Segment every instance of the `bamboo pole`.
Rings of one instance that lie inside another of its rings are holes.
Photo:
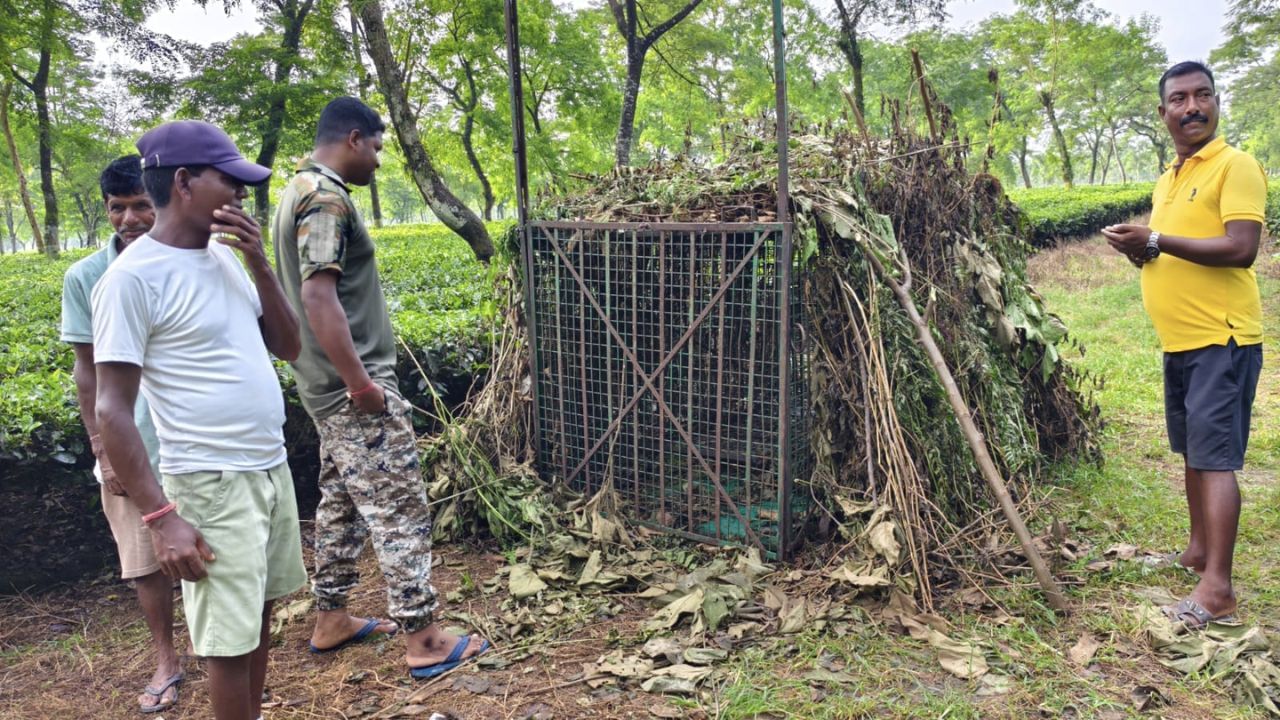
[[[900,250],[902,265],[908,279],[904,285],[891,276],[874,253],[868,250],[864,254],[879,275],[891,289],[916,329],[920,343],[926,352],[946,392],[949,401],[988,486],[997,499],[1008,523],[1013,530],[1051,607],[1065,615],[1069,609],[1068,603],[1034,544],[1031,536],[1010,495],[1006,485],[987,450],[985,439],[973,420],[972,415],[939,348],[933,338],[927,322],[921,316],[910,293],[910,280],[908,260]]]

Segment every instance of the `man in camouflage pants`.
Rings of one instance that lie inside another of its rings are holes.
[[[376,113],[355,98],[343,97],[330,102],[321,113],[312,156],[303,161],[283,194],[273,225],[278,272],[288,299],[302,320],[302,353],[292,366],[302,403],[316,424],[321,444],[320,500],[316,516],[314,591],[319,614],[311,640],[312,652],[330,652],[371,635],[404,631],[407,641],[406,659],[415,678],[433,677],[488,649],[487,640],[449,635],[433,622],[438,600],[431,584],[431,516],[420,471],[410,406],[398,393],[395,340],[376,268],[373,242],[350,195],[350,185],[367,186],[378,166],[385,125]],[[358,581],[357,558],[370,534],[387,586],[390,621],[352,617],[346,609],[348,594]]]

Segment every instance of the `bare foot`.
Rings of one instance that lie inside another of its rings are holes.
[[[320,651],[332,650],[350,641],[365,628],[371,619],[352,616],[345,609],[335,611],[323,611],[318,614],[317,622],[310,641],[313,648]],[[391,634],[397,631],[397,624],[388,620],[380,620],[369,634]]]
[[[407,646],[406,661],[412,667],[424,667],[437,664],[446,660],[455,649],[461,637],[446,632],[437,625],[433,624],[419,631],[407,636]],[[473,634],[468,636],[468,642],[465,650],[460,659],[468,659],[480,654],[485,646],[484,639],[477,635]]]

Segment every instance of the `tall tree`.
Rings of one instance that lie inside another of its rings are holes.
[[[219,108],[214,114],[224,116],[230,129],[252,128],[259,148],[254,162],[271,169],[279,155],[291,120],[290,113],[310,110],[326,95],[334,94],[340,86],[326,77],[320,66],[334,66],[330,48],[342,42],[335,35],[317,57],[308,59],[303,57],[303,40],[311,19],[318,11],[332,16],[331,5],[318,5],[316,0],[250,0],[266,26],[262,32],[216,44],[196,54],[194,75],[189,84],[195,100],[188,104],[187,111],[197,117],[207,117],[212,103]],[[269,227],[270,209],[269,183],[253,187],[255,217],[264,228]],[[238,8],[243,0],[221,0],[228,15]],[[196,0],[206,7],[211,0]],[[321,22],[326,27],[332,28],[332,22]]]
[[[478,259],[487,262],[494,252],[493,243],[482,220],[453,194],[442,179],[420,138],[415,117],[406,94],[402,69],[396,61],[389,41],[380,0],[350,0],[364,27],[368,52],[374,63],[382,93],[387,105],[398,140],[405,157],[406,165],[424,199],[438,218],[467,242]]]
[[[6,22],[0,38],[0,61],[6,65],[6,74],[31,91],[35,103],[41,186],[44,203],[44,252],[55,257],[59,249],[59,213],[53,167],[53,123],[50,111],[50,89],[56,83],[51,71],[57,62],[82,63],[80,59],[92,55],[88,34],[95,31],[105,36],[136,59],[162,57],[174,59],[171,41],[165,36],[147,31],[142,24],[147,14],[156,4],[158,0],[11,0],[4,11],[6,15],[22,18],[22,22]]]
[[[0,127],[3,131],[13,170],[17,179],[20,198],[38,250],[44,253],[44,238],[35,214],[25,174],[18,151],[9,117],[9,109],[13,86],[11,81],[6,81],[0,91]],[[6,209],[10,212],[9,234],[16,253],[16,237],[11,218],[11,210],[8,205],[8,198],[6,195]]]
[[[649,23],[644,9],[640,7],[637,0],[607,0],[618,31],[625,41],[625,56],[626,70],[621,113],[615,141],[615,165],[622,168],[629,165],[634,137],[636,110],[646,56],[660,38],[685,19],[701,4],[703,0],[687,0],[664,20],[655,24]]]
[[[477,153],[476,131],[478,115],[487,108],[481,104],[484,78],[477,77],[495,67],[494,59],[502,42],[496,31],[501,25],[501,16],[497,14],[498,4],[473,3],[466,0],[448,0],[437,15],[444,31],[428,51],[423,73],[432,87],[446,98],[449,104],[461,118],[461,127],[458,134],[471,169],[481,187],[484,220],[491,221],[495,199],[492,184]]]
[[[351,28],[350,43],[353,59],[353,67],[359,100],[368,103],[368,90],[371,83],[370,77],[364,62],[362,51],[361,32],[357,15],[353,9],[348,7]],[[369,191],[372,218],[375,226],[380,229],[383,225],[383,220],[377,173],[370,178]]]
[[[861,32],[868,21],[894,26],[926,20],[942,21],[947,17],[946,0],[834,0],[840,29],[837,45],[852,70],[854,99],[859,113],[865,116],[864,61]]]
[[[55,31],[62,8],[53,0],[40,0],[37,6],[38,15],[34,19],[35,33],[36,67],[34,72],[22,70],[16,62],[10,69],[11,75],[31,92],[35,100],[38,128],[38,145],[41,188],[44,204],[44,225],[42,235],[43,242],[37,241],[37,245],[47,257],[56,258],[59,253],[59,211],[54,185],[52,161],[52,136],[48,97],[50,69],[54,52],[60,49]]]
[[[1225,29],[1226,42],[1210,54],[1220,83],[1228,93],[1230,104],[1224,119],[1233,141],[1251,153],[1272,170],[1280,167],[1280,0],[1232,0]]]

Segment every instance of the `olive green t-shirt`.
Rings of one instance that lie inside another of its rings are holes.
[[[314,419],[324,418],[340,410],[347,401],[345,384],[318,343],[301,304],[301,284],[317,272],[338,272],[337,295],[345,312],[356,351],[370,377],[385,389],[395,391],[395,340],[377,270],[373,242],[342,178],[336,172],[308,158],[302,162],[284,191],[274,219],[273,232],[277,271],[288,300],[299,317],[302,331],[301,356],[291,364],[303,406]]]

